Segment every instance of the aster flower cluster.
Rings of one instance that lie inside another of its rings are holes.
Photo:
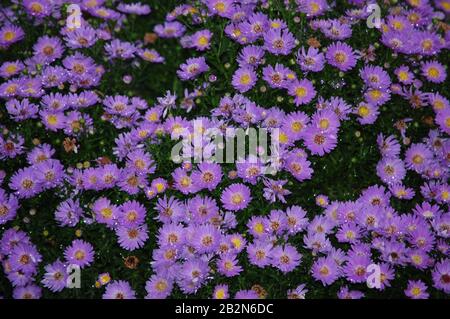
[[[3,273],[0,277],[0,297],[26,298],[83,296],[110,299],[194,297],[225,299],[336,297],[342,299],[392,296],[416,299],[446,297],[450,292],[449,228],[450,109],[447,72],[450,26],[444,21],[450,10],[447,0],[384,1],[380,26],[370,27],[368,7],[376,2],[349,0],[339,4],[325,0],[266,1],[260,0],[144,1],[140,2],[92,0],[23,0],[0,6],[0,257]],[[219,161],[219,155],[235,148],[225,143],[247,140],[256,129],[270,133],[270,140],[277,148],[252,144],[230,161]],[[69,288],[72,270],[80,271],[83,288]],[[69,4],[80,8],[77,24],[71,25]],[[379,271],[378,286],[370,287],[374,267]],[[171,152],[179,145],[183,153],[175,158]]]

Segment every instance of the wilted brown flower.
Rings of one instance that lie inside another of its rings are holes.
[[[106,156],[102,156],[97,159],[97,163],[102,166],[107,165],[112,163],[111,159],[110,158]]]
[[[313,37],[312,37],[308,39],[307,42],[308,45],[315,48],[320,48],[321,46],[321,44],[317,38]]]
[[[63,142],[63,146],[66,153],[74,152],[75,151],[76,153],[77,147],[77,140],[74,138],[72,138],[66,137]]]
[[[144,44],[154,44],[158,38],[158,35],[156,33],[150,32],[149,33],[145,33],[144,38]]]
[[[256,284],[251,287],[252,291],[253,290],[257,293],[260,299],[265,299],[267,296],[267,291],[261,286],[257,284]]]
[[[129,256],[124,259],[124,265],[129,269],[136,269],[139,263],[139,261],[138,257],[134,256]]]

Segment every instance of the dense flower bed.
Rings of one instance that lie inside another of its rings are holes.
[[[113,0],[14,0],[0,6],[0,254],[3,270],[0,276],[0,294],[6,298],[200,298],[446,298],[450,292],[449,211],[450,117],[448,67],[450,1],[446,0],[378,1],[353,0],[332,2],[325,0],[257,0],[145,1],[141,3]],[[248,154],[232,162],[173,160],[171,152],[179,142],[217,156],[219,146],[206,137],[208,131],[234,140],[240,129],[265,128],[279,145],[278,156],[269,160],[253,155],[269,154],[270,148],[248,149]],[[82,287],[69,287],[78,266]],[[378,268],[379,286],[367,287]],[[381,13],[381,23],[377,25],[377,8]],[[205,137],[197,146],[193,140]]]

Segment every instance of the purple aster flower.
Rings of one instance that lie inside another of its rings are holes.
[[[414,47],[414,51],[419,54],[427,56],[437,55],[443,46],[440,38],[437,34],[432,31],[421,31],[414,33],[416,43]]]
[[[377,137],[377,143],[382,156],[387,157],[398,157],[400,153],[400,145],[395,137],[396,136],[391,135],[385,138],[383,134],[381,132]]]
[[[269,26],[269,20],[267,16],[263,13],[257,12],[250,15],[246,21],[242,23],[242,30],[246,37],[249,42],[255,42],[258,38],[262,38],[267,31]]]
[[[111,282],[106,286],[105,292],[102,297],[102,299],[136,299],[135,292],[127,281],[120,280],[116,280]]]
[[[422,75],[426,77],[428,81],[435,83],[441,83],[445,81],[447,75],[446,72],[445,68],[442,64],[435,60],[434,60],[422,63],[421,67]]]
[[[219,285],[215,286],[212,297],[214,299],[227,299],[229,298],[228,285],[224,284]]]
[[[259,295],[258,294],[255,290],[251,289],[252,290],[241,290],[237,292],[236,293],[234,299],[240,299],[238,300],[249,299],[259,299]]]
[[[231,185],[224,189],[221,195],[221,201],[224,208],[233,211],[238,211],[246,208],[251,200],[252,200],[251,193],[250,189],[243,184],[237,183]]]
[[[450,134],[450,108],[447,108],[443,110],[438,112],[437,112],[435,120],[436,123],[438,124],[439,128],[447,134]]]
[[[211,253],[217,250],[221,236],[220,232],[214,225],[204,224],[206,225],[201,225],[194,228],[194,233],[192,239],[192,244],[196,251],[201,254],[204,253]]]
[[[351,37],[352,33],[352,30],[350,25],[346,23],[342,23],[338,20],[336,19],[332,19],[334,20],[328,20],[326,24],[321,29],[325,36],[331,39],[336,40],[343,40]]]
[[[23,145],[24,143],[24,139],[21,135],[17,134],[13,134],[11,133],[8,135],[4,137],[6,138],[0,137],[0,158],[2,159],[6,157],[7,158],[14,158],[23,153],[24,149]]]
[[[0,76],[6,79],[22,72],[25,67],[23,63],[21,61],[17,60],[18,61],[7,61],[1,64],[0,67]]]
[[[17,210],[19,207],[19,203],[16,197],[12,194],[7,194],[4,190],[0,188],[0,225],[4,224],[9,221],[14,219],[16,216]]]
[[[298,106],[303,104],[307,104],[312,101],[312,100],[316,95],[316,91],[313,86],[312,82],[307,79],[304,79],[300,80],[296,80],[289,84],[288,87],[288,93],[295,98],[294,101],[297,107]]]
[[[418,269],[422,270],[428,268],[433,262],[432,260],[427,253],[419,249],[413,249],[407,252],[407,258],[408,258],[411,265]]]
[[[349,290],[348,286],[342,286],[337,295],[339,299],[360,299],[364,297],[365,296],[364,293],[361,292],[356,290]]]
[[[423,143],[417,144],[412,144],[405,153],[405,159],[406,167],[420,173],[427,167],[433,157],[432,151]]]
[[[55,218],[57,222],[58,222],[60,226],[65,226],[74,227],[79,223],[80,218],[83,214],[83,211],[80,205],[78,200],[69,199],[60,203],[57,208],[55,212]]]
[[[262,175],[264,171],[263,163],[254,156],[250,155],[248,160],[240,161],[236,162],[237,173],[239,177],[243,179],[243,181],[251,184],[256,186],[257,181]]]
[[[411,199],[415,196],[415,192],[414,189],[406,187],[400,183],[395,183],[391,185],[389,185],[389,190],[395,198],[402,199],[408,200]]]
[[[306,289],[306,285],[305,284],[301,284],[294,289],[289,290],[287,293],[287,299],[306,299],[306,293],[308,293],[308,289]]]
[[[6,270],[9,271],[6,275],[6,276],[11,283],[13,287],[18,287],[25,286],[30,283],[34,280],[33,278],[34,274],[32,273],[26,273],[22,271],[18,271]],[[7,267],[4,266],[5,270]]]
[[[47,0],[24,0],[23,5],[27,12],[28,13],[32,16],[38,18],[43,18],[48,16],[51,15],[54,4],[51,1]]]
[[[319,281],[321,281],[324,286],[327,286],[331,284],[339,278],[339,271],[337,266],[334,260],[328,257],[321,257],[316,260],[312,266],[311,271],[313,278]]]
[[[159,230],[158,237],[158,244],[161,246],[167,246],[165,245],[173,246],[177,248],[181,248],[181,247],[185,242],[185,228],[181,224],[167,223],[162,226]]]
[[[264,268],[272,263],[272,254],[273,244],[269,241],[257,240],[252,243],[247,245],[246,250],[250,263],[259,267]]]
[[[374,123],[378,117],[379,113],[379,106],[377,105],[371,104],[373,103],[360,102],[356,107],[353,112],[359,116],[358,120],[361,124],[365,125]]]
[[[12,271],[21,271],[25,273],[35,273],[37,269],[37,265],[42,261],[42,257],[37,250],[35,246],[31,244],[20,243],[13,247],[8,260]]]
[[[53,292],[60,292],[66,287],[67,283],[67,267],[59,259],[53,263],[45,266],[45,273],[43,278],[41,282],[45,287],[49,289]]]
[[[154,28],[155,34],[156,32],[158,36],[162,38],[177,38],[182,36],[186,30],[184,26],[179,22],[178,21],[170,22],[166,21],[163,25],[156,25]]]
[[[85,266],[89,266],[94,260],[94,251],[92,245],[82,240],[73,240],[71,245],[66,248],[64,252],[64,255],[67,262],[80,266],[80,268],[84,268]]]
[[[413,212],[417,215],[422,217],[426,219],[433,219],[438,216],[442,213],[439,206],[437,205],[431,205],[431,204],[427,202],[423,202],[422,204],[417,204],[413,210]]]
[[[337,238],[339,242],[344,242],[351,243],[356,242],[360,239],[362,231],[359,226],[354,223],[350,222],[349,223],[345,223],[340,226],[336,234],[336,238]]]
[[[284,273],[290,272],[300,265],[301,256],[293,246],[287,244],[282,247],[278,246],[272,249],[271,255],[272,265],[278,268]]]
[[[176,223],[183,220],[185,216],[185,208],[184,204],[180,201],[173,197],[167,198],[165,195],[163,198],[159,198],[156,205],[156,210],[158,211],[158,215],[156,219],[164,223],[172,222]]]
[[[193,181],[191,177],[188,173],[187,171],[180,167],[176,169],[175,169],[173,173],[172,172],[172,177],[174,181],[174,188],[178,190],[184,194],[194,193],[198,190],[198,186]]]
[[[131,226],[127,225],[127,226],[120,225],[116,230],[116,233],[118,237],[118,242],[120,246],[124,249],[131,251],[135,250],[135,249],[143,247],[148,238],[148,229],[146,225],[138,226]]]
[[[199,51],[204,51],[209,49],[211,44],[211,39],[213,35],[212,32],[206,29],[207,30],[199,30],[189,37],[190,46],[188,47],[194,48]]]
[[[152,49],[141,49],[137,51],[138,56],[140,56],[143,60],[154,63],[163,63],[165,60],[165,58],[160,55],[156,50]]]
[[[263,68],[263,79],[268,83],[271,88],[284,88],[289,86],[289,84],[293,82],[297,78],[295,73],[288,68],[281,64],[277,63],[274,67],[270,65]]]
[[[383,182],[389,185],[396,183],[398,183],[402,181],[406,175],[406,170],[403,161],[397,158],[392,157],[388,158],[385,157],[379,161],[376,168],[377,174]]]
[[[195,78],[202,73],[209,71],[209,67],[206,63],[206,61],[204,57],[200,57],[198,58],[190,58],[186,60],[186,62],[180,65],[180,70],[177,71],[177,74],[181,80],[185,81],[187,80],[191,80]]]
[[[331,152],[337,145],[337,135],[334,133],[324,133],[319,129],[309,126],[305,131],[304,138],[305,146],[310,150],[312,154],[316,154],[322,156],[327,153]]]
[[[179,270],[177,274],[177,282],[182,292],[187,293],[193,293],[204,284],[210,269],[207,261],[200,259],[191,259],[193,260],[188,260],[181,265]]]
[[[408,85],[412,83],[414,79],[414,75],[410,70],[408,66],[404,65],[400,66],[401,67],[396,68],[394,72],[397,77],[398,81],[404,84]]]
[[[34,53],[38,58],[43,60],[44,63],[50,63],[62,57],[63,52],[63,48],[61,40],[57,37],[42,36],[38,39],[36,43],[33,47]]]
[[[164,299],[170,296],[173,289],[173,281],[166,278],[162,276],[155,274],[147,281],[145,287],[147,294],[146,299]]]
[[[154,172],[156,168],[155,166],[155,162],[154,162],[150,153],[146,152],[141,149],[138,149],[128,153],[127,158],[126,166],[135,170],[139,173],[142,174],[150,174]]]
[[[40,299],[42,295],[42,289],[38,286],[34,284],[28,284],[30,285],[19,287],[15,287],[13,291],[13,298],[16,299]]]
[[[255,72],[252,68],[244,67],[236,70],[232,78],[232,83],[233,87],[241,93],[244,93],[248,91],[253,88],[256,83],[257,79],[257,76]]]
[[[12,79],[0,85],[0,97],[3,98],[11,98],[17,96],[19,93],[20,88],[19,83],[20,83],[18,79]]]
[[[114,227],[115,223],[118,218],[119,214],[121,214],[120,209],[116,206],[111,204],[111,203],[106,197],[101,197],[94,202],[92,207],[93,213],[94,211],[96,221],[107,225],[110,227]]]
[[[288,55],[292,50],[295,46],[295,38],[292,33],[287,30],[275,29],[270,29],[268,32],[264,33],[264,48],[271,53],[275,55]]]
[[[18,100],[16,99],[12,99],[6,102],[6,108],[8,112],[12,119],[16,121],[21,121],[32,118],[36,118],[38,111],[38,106],[32,103],[27,99]]]
[[[368,65],[360,70],[360,75],[364,82],[367,86],[372,88],[381,90],[386,89],[391,85],[391,80],[388,74],[382,67]]]
[[[26,245],[30,245],[31,243],[29,238],[26,233],[22,231],[18,231],[13,228],[12,228],[5,230],[0,240],[0,252],[6,256],[10,255],[12,251],[17,245],[21,244]]]
[[[339,41],[334,43],[327,47],[326,58],[328,63],[333,66],[344,72],[350,70],[355,66],[357,61],[357,57],[352,48],[352,47],[345,43]]]
[[[65,82],[67,81],[67,70],[60,66],[47,66],[42,69],[41,79],[43,86],[47,88],[52,87],[57,87],[61,85]]]
[[[355,254],[351,253],[347,256],[348,260],[343,268],[343,272],[348,280],[353,283],[361,283],[366,281],[367,274],[366,269],[372,262],[368,256],[359,256]]]
[[[34,167],[36,172],[35,176],[38,182],[43,188],[47,189],[52,188],[58,186],[63,182],[64,176],[64,166],[58,160],[50,159],[39,163]]]
[[[233,277],[239,275],[240,271],[241,273],[243,269],[242,267],[238,265],[238,262],[237,257],[235,253],[226,253],[221,255],[217,261],[217,268],[218,272],[222,274],[226,277]]]
[[[263,48],[260,46],[252,45],[248,45],[243,48],[240,52],[238,56],[238,62],[240,67],[256,67],[261,63],[265,53]]]
[[[133,58],[136,51],[136,48],[132,43],[118,40],[119,39],[116,39],[105,45],[105,50],[107,54],[110,58],[117,58],[122,59],[124,60]]]
[[[204,162],[197,165],[197,170],[192,173],[192,177],[195,184],[196,184],[201,188],[205,188],[211,191],[214,190],[221,181],[222,177],[222,171],[220,165],[215,163],[210,163]]]
[[[427,291],[427,287],[425,283],[419,280],[415,281],[409,279],[408,284],[408,285],[405,291],[405,295],[410,298],[413,299],[428,299],[429,295]]]
[[[0,28],[0,47],[7,47],[14,43],[15,43],[23,39],[25,35],[24,31],[21,27],[9,24],[6,24]]]
[[[19,169],[11,178],[10,182],[9,187],[14,190],[16,195],[20,198],[30,198],[40,192],[41,188],[36,177],[36,171],[32,168],[28,167],[28,168]]]
[[[298,6],[298,10],[303,13],[304,13],[309,17],[313,17],[322,15],[323,13],[329,9],[329,8],[328,4],[326,0],[306,0],[304,1],[300,1],[296,2]]]
[[[450,260],[448,259],[444,259],[437,263],[436,264],[432,272],[432,276],[434,287],[443,291],[446,293],[450,293]]]
[[[124,13],[139,15],[148,15],[151,11],[151,10],[150,6],[146,4],[142,4],[139,2],[135,3],[128,3],[130,4],[125,3],[121,3],[117,6],[117,10]]]
[[[129,227],[142,225],[144,223],[146,215],[146,210],[144,206],[139,202],[134,200],[123,203],[120,207],[120,212],[118,218],[119,222],[122,226]]]
[[[73,31],[66,34],[65,40],[68,47],[72,49],[87,48],[92,46],[96,43],[97,39],[96,30],[89,26],[84,26],[74,29]]]
[[[219,217],[219,209],[215,199],[206,196],[204,197],[198,195],[193,198],[188,200],[186,206],[189,212],[189,219],[195,223],[200,224],[210,222]]]
[[[274,180],[267,178],[266,177],[263,181],[265,187],[264,188],[264,193],[263,194],[264,198],[270,202],[274,202],[277,200],[281,201],[282,203],[286,203],[284,196],[291,194],[291,192],[285,188],[284,187],[284,186],[287,182],[287,180]]]
[[[308,115],[300,111],[296,111],[298,112],[293,112],[288,114],[283,120],[281,128],[287,134],[290,139],[295,140],[299,140],[303,136],[304,130],[308,124],[310,119]]]
[[[297,53],[297,62],[303,71],[306,72],[310,71],[313,72],[320,72],[324,68],[325,64],[325,57],[317,48],[309,47],[307,52],[303,46]]]
[[[100,18],[106,20],[117,20],[119,19],[121,15],[117,12],[111,9],[107,8],[103,6],[93,6],[95,7],[91,7],[87,10],[92,16]]]

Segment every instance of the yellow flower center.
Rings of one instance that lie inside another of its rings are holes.
[[[47,122],[51,125],[56,125],[58,123],[58,119],[57,116],[53,115],[49,115],[48,117],[47,115]]]
[[[241,76],[240,81],[241,84],[246,85],[250,84],[251,80],[251,78],[249,74],[245,74]]]
[[[214,5],[214,9],[221,13],[223,13],[226,9],[226,7],[224,3],[223,2],[219,2]]]
[[[291,128],[293,132],[300,132],[303,128],[303,124],[300,122],[294,122],[291,124]]]
[[[306,88],[302,87],[299,87],[295,89],[296,96],[301,98],[306,96],[307,95],[307,91]]]
[[[12,31],[9,31],[5,32],[3,36],[4,40],[10,42],[8,41],[12,41],[15,38],[16,34]]]
[[[329,126],[329,120],[327,119],[321,119],[319,123],[320,128],[323,129],[327,129]]]
[[[16,73],[17,67],[15,64],[9,64],[5,69],[5,71],[9,74],[13,74],[15,71]]]
[[[216,298],[219,299],[224,299],[225,297],[225,291],[223,289],[219,289],[216,293]]]
[[[437,78],[439,77],[440,73],[438,69],[434,67],[430,67],[427,72],[429,76],[433,78]]]
[[[243,198],[242,194],[238,193],[236,193],[232,195],[231,199],[233,204],[238,205],[236,204],[240,204],[242,203],[244,198]]]
[[[361,106],[360,106],[358,110],[358,114],[362,117],[365,117],[369,115],[370,113],[370,111],[368,107],[364,105],[363,105]]]
[[[209,43],[209,39],[205,36],[201,36],[198,40],[198,44],[201,46],[207,46]]]
[[[418,154],[417,154],[413,156],[412,161],[416,164],[422,164],[424,160],[422,156]]]

